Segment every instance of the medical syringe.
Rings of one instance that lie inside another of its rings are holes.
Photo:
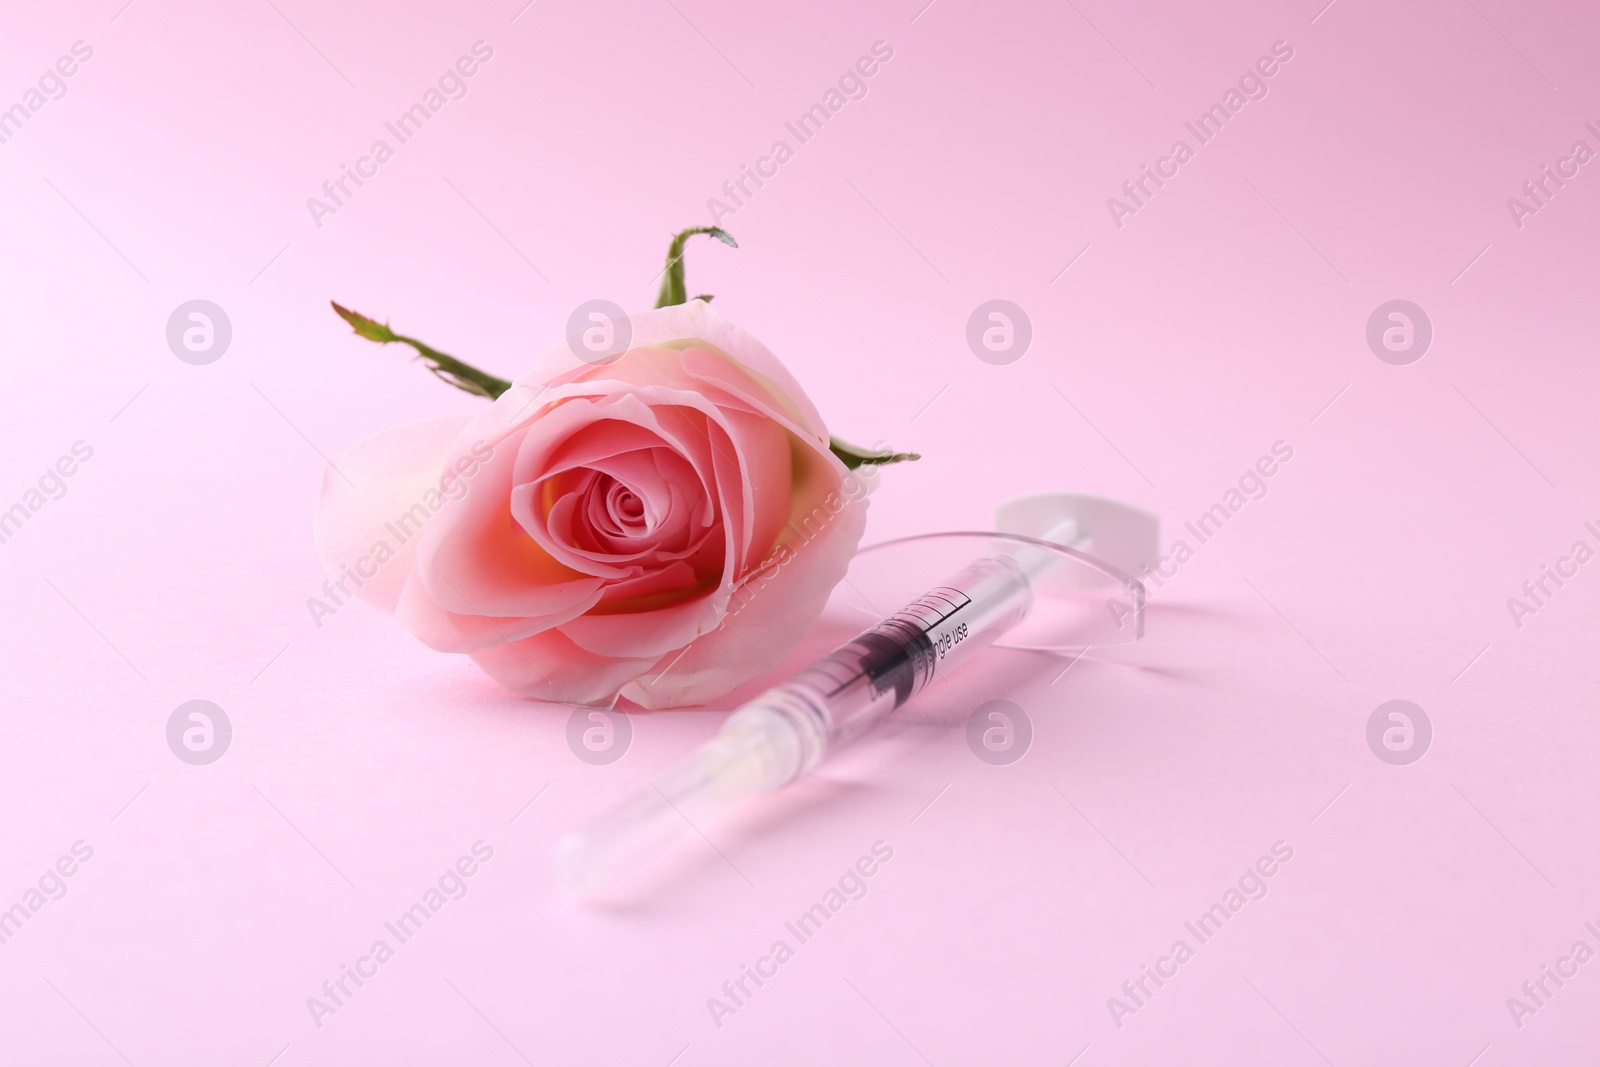
[[[1079,523],[1067,518],[1049,529],[1040,540],[996,537],[994,549],[792,677],[741,706],[725,721],[719,733],[590,828],[567,835],[558,845],[558,860],[567,886],[583,894],[603,887],[620,874],[679,838],[695,836],[699,828],[751,794],[778,790],[814,768],[822,760],[1023,621],[1033,608],[1035,581],[1060,560],[1072,557],[1056,548],[1078,540]]]

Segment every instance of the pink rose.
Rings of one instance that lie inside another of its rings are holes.
[[[832,455],[823,421],[787,370],[762,344],[697,301],[633,315],[631,348],[601,366],[583,361],[566,342],[554,348],[479,415],[439,417],[379,433],[336,460],[326,473],[314,526],[319,553],[334,574],[357,574],[358,596],[394,614],[414,635],[436,650],[468,653],[491,677],[518,693],[566,703],[609,705],[619,695],[650,709],[710,702],[776,666],[815,620],[854,552],[864,527],[868,481]]]

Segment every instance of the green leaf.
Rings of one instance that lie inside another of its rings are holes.
[[[704,226],[686,229],[675,235],[669,247],[666,264],[656,302],[655,308],[684,304],[687,300],[683,259],[686,242],[690,237],[703,234],[713,237],[734,248],[739,247],[733,237],[720,227]]]
[[[431,347],[420,341],[394,332],[386,323],[382,323],[330,301],[334,311],[352,327],[357,335],[380,344],[399,343],[411,346],[429,366],[430,371],[444,381],[471,394],[491,399],[497,398],[511,387],[511,382],[489,374]]]
[[[921,459],[920,454],[895,452],[891,450],[868,450],[849,444],[836,437],[830,437],[830,449],[848,468],[853,470],[864,465],[878,466],[901,462],[914,461]]]

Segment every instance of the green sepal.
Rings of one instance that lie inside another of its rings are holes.
[[[734,248],[739,247],[734,238],[723,229],[713,226],[688,228],[675,235],[670,245],[655,308],[680,305],[688,301],[683,259],[686,242],[690,237],[703,234],[713,237]],[[709,300],[707,296],[697,298]]]
[[[849,444],[836,437],[830,437],[830,451],[841,460],[847,468],[854,470],[864,465],[879,466],[895,463],[920,460],[920,454],[895,452],[891,450],[868,450]]]
[[[487,373],[412,338],[395,333],[386,323],[382,323],[330,301],[335,312],[351,326],[357,335],[380,344],[401,343],[412,347],[429,366],[430,371],[442,380],[466,392],[493,400],[511,388],[512,382]]]

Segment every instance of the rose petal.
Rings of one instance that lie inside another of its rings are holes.
[[[620,688],[652,665],[653,658],[619,658],[590,653],[574,644],[558,631],[552,630],[517,641],[493,646],[473,652],[472,658],[481,668],[503,686],[522,695],[568,704],[612,706]]]
[[[324,565],[337,576],[372,555],[379,544],[392,554],[356,591],[359,598],[392,613],[415,560],[417,525],[433,515],[427,501],[438,499],[441,476],[455,440],[472,417],[448,414],[385,430],[366,439],[332,461],[324,471],[323,483],[313,522],[313,539]]]
[[[736,353],[738,361],[770,385],[771,395],[779,399],[793,420],[810,437],[826,443],[825,423],[789,371],[760,341],[713,311],[704,301],[695,300],[688,303],[629,315],[631,346],[637,348],[698,339],[725,353]],[[569,342],[564,341],[548,350],[528,373],[517,378],[517,383],[532,391],[548,385],[556,385],[575,374],[604,373],[605,367],[598,368],[578,358]]]

